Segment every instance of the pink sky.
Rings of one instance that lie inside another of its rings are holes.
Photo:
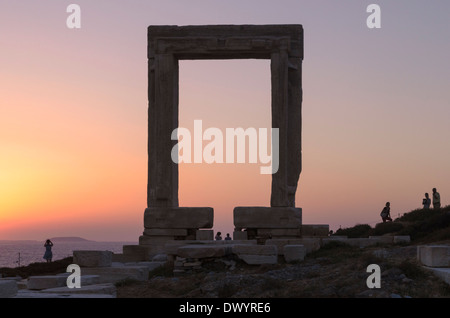
[[[146,29],[149,25],[232,24],[302,24],[305,31],[305,58],[303,64],[303,167],[296,198],[297,206],[303,208],[303,223],[308,224],[329,224],[332,230],[361,223],[377,224],[379,213],[387,200],[391,202],[393,216],[421,207],[421,198],[435,186],[440,192],[443,206],[449,204],[450,192],[450,124],[450,60],[450,29],[448,15],[450,4],[442,1],[431,4],[424,1],[377,1],[382,11],[382,29],[368,29],[366,7],[372,2],[300,1],[152,1],[138,2],[114,1],[73,1],[81,6],[81,30],[70,30],[66,25],[68,3],[57,1],[6,1],[0,3],[0,164],[0,239],[43,239],[56,236],[78,236],[101,241],[137,241],[143,230],[143,213],[146,206],[147,164],[147,90]],[[230,61],[181,61],[180,66],[180,126],[190,127],[195,119],[202,119],[205,127],[232,128],[241,127],[270,128],[270,79],[269,60],[234,60]],[[246,205],[269,205],[271,177],[259,174],[259,165],[220,164],[182,164],[180,168],[180,206],[210,206],[215,208],[214,231],[233,232],[232,207]]]

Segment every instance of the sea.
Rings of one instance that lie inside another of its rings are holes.
[[[21,266],[26,266],[32,263],[39,262],[47,262],[43,257],[45,251],[44,242],[28,240],[24,241],[18,241],[0,240],[0,268],[4,267],[13,268]],[[57,260],[73,256],[73,250],[107,250],[116,253],[122,253],[123,249],[123,245],[137,245],[137,242],[111,242],[89,241],[53,241],[54,244],[52,248],[53,256],[53,260]]]

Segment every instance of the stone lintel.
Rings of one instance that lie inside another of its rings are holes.
[[[212,228],[213,224],[213,208],[209,207],[150,207],[145,210],[144,215],[144,227],[147,229],[205,229]]]
[[[245,58],[270,59],[272,52],[282,50],[290,52],[290,41],[289,37],[260,37],[256,38],[250,37],[229,37],[225,38],[211,37],[173,37],[169,38],[159,38],[155,39],[155,46],[152,58],[158,54],[165,54],[169,53],[174,55],[178,59],[226,59]]]
[[[290,56],[295,57],[303,58],[303,29],[302,25],[294,24],[278,24],[276,25],[203,25],[199,26],[191,25],[186,26],[166,25],[149,26],[147,30],[148,34],[148,57],[152,59],[159,48],[157,43],[159,39],[179,38],[209,38],[213,42],[208,42],[206,47],[213,48],[216,46],[224,48],[220,52],[225,51],[231,47],[242,47],[236,45],[243,42],[232,40],[241,38],[245,43],[248,48],[246,52],[240,49],[239,55],[231,58],[246,58],[245,53],[249,54],[248,58],[258,58],[251,54],[251,50],[257,50],[269,44],[265,42],[265,39],[280,38],[285,37],[289,39],[290,52]],[[203,58],[202,54],[194,55],[185,57],[191,59],[196,59]],[[224,58],[219,56],[218,57],[217,52],[212,56],[207,58]],[[249,46],[245,39],[252,39]],[[263,59],[269,57],[259,57]]]
[[[286,207],[235,207],[233,212],[234,216],[234,224],[236,228],[275,229],[300,229],[302,222],[302,208]]]

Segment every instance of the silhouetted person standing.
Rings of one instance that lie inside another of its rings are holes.
[[[216,237],[215,235],[215,240],[222,240],[221,232],[217,232]]]
[[[427,193],[425,193],[425,198],[423,200],[422,205],[423,203],[423,208],[425,209],[429,209],[431,204],[431,199],[429,198],[429,194]]]
[[[390,202],[387,202],[385,206],[380,214],[380,215],[382,218],[384,224],[387,220],[392,222],[392,218],[390,216]]]
[[[48,263],[52,261],[52,248],[53,244],[48,238],[47,240],[44,245],[44,246],[46,249],[45,253],[43,257],[47,262]]]
[[[432,189],[433,193],[433,208],[435,209],[439,209],[441,206],[440,199],[440,195],[437,191],[436,188],[434,188]]]
[[[232,240],[232,238],[231,238],[229,233],[227,233],[225,239],[226,240]]]

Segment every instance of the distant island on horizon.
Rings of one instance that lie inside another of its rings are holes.
[[[54,237],[49,239],[53,242],[97,242],[97,241],[85,239],[86,238],[71,236],[73,237]],[[0,242],[15,242],[28,243],[39,242],[42,240],[31,240],[33,239],[17,240],[18,239],[7,240],[1,239]],[[43,242],[47,241],[44,238]]]
[[[97,242],[95,241],[86,239],[79,237],[54,237],[49,239],[53,242]]]
[[[78,242],[83,243],[81,242],[90,243],[88,242],[95,243],[104,243],[117,242],[135,244],[137,243],[135,241],[127,240],[103,241],[95,240],[91,240],[80,237],[74,236],[68,236],[66,237],[55,237],[49,238],[52,242],[57,243],[74,242]],[[45,243],[46,239],[39,240],[33,239],[0,239],[0,243],[32,243],[41,242]]]

